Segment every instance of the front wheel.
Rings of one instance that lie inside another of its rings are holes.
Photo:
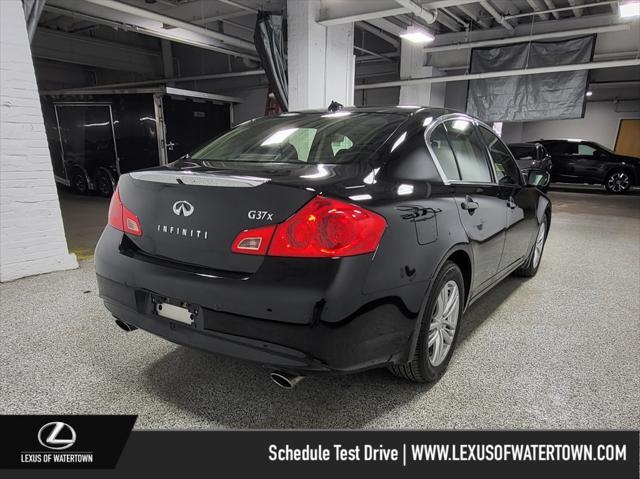
[[[451,261],[447,261],[437,276],[427,302],[427,306],[422,319],[414,356],[408,364],[392,365],[388,368],[395,375],[414,382],[433,382],[440,378],[446,369],[453,352],[459,332],[465,296],[463,277],[459,267]]]
[[[628,172],[623,170],[616,170],[608,174],[605,181],[605,188],[609,193],[618,194],[626,193],[629,189],[631,185],[631,180],[630,176]]]

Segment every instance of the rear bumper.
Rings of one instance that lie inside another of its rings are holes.
[[[360,284],[366,279],[366,265],[371,260],[364,257],[348,258],[340,264],[316,264],[314,269],[305,273],[316,277],[301,283],[292,265],[281,262],[262,266],[271,270],[247,279],[210,277],[126,256],[118,250],[123,234],[107,227],[98,245],[95,257],[99,292],[107,308],[116,318],[175,343],[260,363],[270,367],[301,373],[351,372],[388,364],[406,361],[420,306],[410,308],[403,295],[413,296],[411,288],[375,295],[362,295]],[[192,326],[157,316],[152,300],[159,296],[181,300],[200,306],[200,312]],[[274,317],[273,311],[278,311],[283,315]],[[425,285],[416,284],[416,291]]]

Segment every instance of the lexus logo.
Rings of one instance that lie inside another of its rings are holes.
[[[194,211],[194,206],[187,201],[181,200],[173,203],[173,211],[175,215],[182,216],[180,215],[187,217],[191,215]]]
[[[72,446],[76,440],[76,432],[71,426],[63,422],[50,422],[41,427],[38,433],[38,440],[41,445],[49,449],[56,450],[63,450]]]

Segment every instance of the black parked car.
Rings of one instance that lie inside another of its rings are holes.
[[[566,139],[564,140],[540,140],[552,157],[553,168],[551,177],[552,181],[597,184],[604,185],[609,193],[625,193],[632,186],[639,185],[640,175],[640,158],[620,155],[597,143],[589,141]]]
[[[109,210],[109,222],[98,244],[95,257],[99,293],[120,327],[128,331],[140,328],[177,343],[262,363],[273,369],[272,378],[282,387],[291,387],[306,373],[345,373],[386,365],[396,374],[413,381],[434,381],[444,372],[459,334],[463,310],[512,272],[525,276],[536,275],[551,219],[551,202],[535,187],[525,184],[509,150],[487,125],[463,114],[441,109],[363,108],[335,111],[289,113],[243,123],[188,156],[164,167],[122,175]]]
[[[552,168],[552,161],[550,156],[543,145],[539,143],[513,143],[508,145],[515,158],[517,163],[525,177],[533,170],[544,171],[550,173]],[[545,184],[541,184],[540,187],[545,192],[549,182]]]

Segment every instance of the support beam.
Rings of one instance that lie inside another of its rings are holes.
[[[394,36],[389,34],[380,28],[374,26],[366,22],[356,22],[356,27],[366,31],[374,35],[393,46],[396,49],[400,47],[400,40]]]
[[[354,86],[356,90],[379,88],[388,88],[402,86],[438,83],[444,83],[458,81],[465,81],[481,79],[506,77],[552,73],[585,70],[589,70],[613,68],[636,66],[640,66],[640,58],[636,59],[622,60],[576,64],[513,70],[490,72],[433,77],[368,84],[358,85]]]
[[[431,66],[425,66],[425,54],[423,50],[420,46],[403,39],[401,49],[400,76],[401,80],[407,80],[425,77],[432,77],[439,74],[438,70]],[[444,107],[445,85],[415,84],[403,84],[400,89],[399,100],[399,105],[427,105],[435,107]]]
[[[573,7],[580,7],[584,4],[583,0],[568,0],[570,5]],[[581,16],[583,12],[582,12],[581,8],[574,8],[573,10],[574,14],[577,18]]]
[[[458,5],[457,8],[461,11],[474,22],[479,25],[483,28],[486,29],[490,28],[490,23],[480,18],[478,14],[474,11],[472,6],[468,5]]]
[[[287,0],[288,29],[288,66],[289,110],[293,111],[316,108],[326,109],[330,102],[334,100],[345,105],[353,105],[355,66],[355,57],[353,53],[353,23],[330,26],[324,26],[317,21],[320,16],[321,8],[321,0]]]
[[[548,13],[542,12],[546,9],[541,5],[539,0],[527,0],[527,2],[534,12],[536,12],[539,17],[543,20],[547,20],[550,18],[549,17]]]
[[[39,27],[32,45],[32,54],[34,58],[46,59],[115,70],[134,72],[149,75],[159,75],[162,71],[160,54],[156,51],[132,47],[128,45],[100,40],[84,35],[71,34]]]
[[[179,28],[165,29],[161,23],[102,7],[94,8],[95,6],[88,2],[77,2],[73,0],[48,0],[45,6],[45,10],[107,26],[120,30],[133,32],[168,40],[233,56],[255,60],[259,60],[255,51],[251,52],[226,45],[222,42],[201,34]]]
[[[200,26],[175,18],[114,0],[84,0],[89,3],[131,15],[158,22],[208,37],[218,41],[224,44],[250,51],[255,51],[255,47],[252,43],[214,31],[206,29]]]
[[[504,18],[488,1],[481,1],[479,2],[482,7],[500,24],[509,31],[513,31],[514,27],[507,21]]]
[[[556,8],[555,4],[554,4],[553,0],[544,0],[545,4],[552,14],[556,20],[560,18],[559,12],[555,10]]]
[[[456,50],[461,50],[482,47],[504,45],[516,43],[520,43],[532,41],[583,35],[597,33],[603,33],[621,31],[626,31],[631,29],[631,25],[627,23],[613,25],[561,31],[537,34],[480,41],[437,46],[424,48],[425,53],[432,53]]]
[[[588,4],[571,6],[567,7],[555,7],[552,1],[553,0],[545,0],[545,3],[554,7],[549,9],[536,12],[528,12],[505,16],[504,19],[508,20],[540,14],[546,13],[544,14],[552,13],[556,19],[559,19],[559,12],[571,10],[575,11],[577,10],[604,5],[609,5],[615,9],[617,5],[618,1],[614,0],[601,1]]]
[[[431,24],[435,22],[437,15],[437,11],[429,10],[421,5],[416,4],[411,0],[396,0],[396,2],[407,9],[411,13],[424,20],[426,23]]]

